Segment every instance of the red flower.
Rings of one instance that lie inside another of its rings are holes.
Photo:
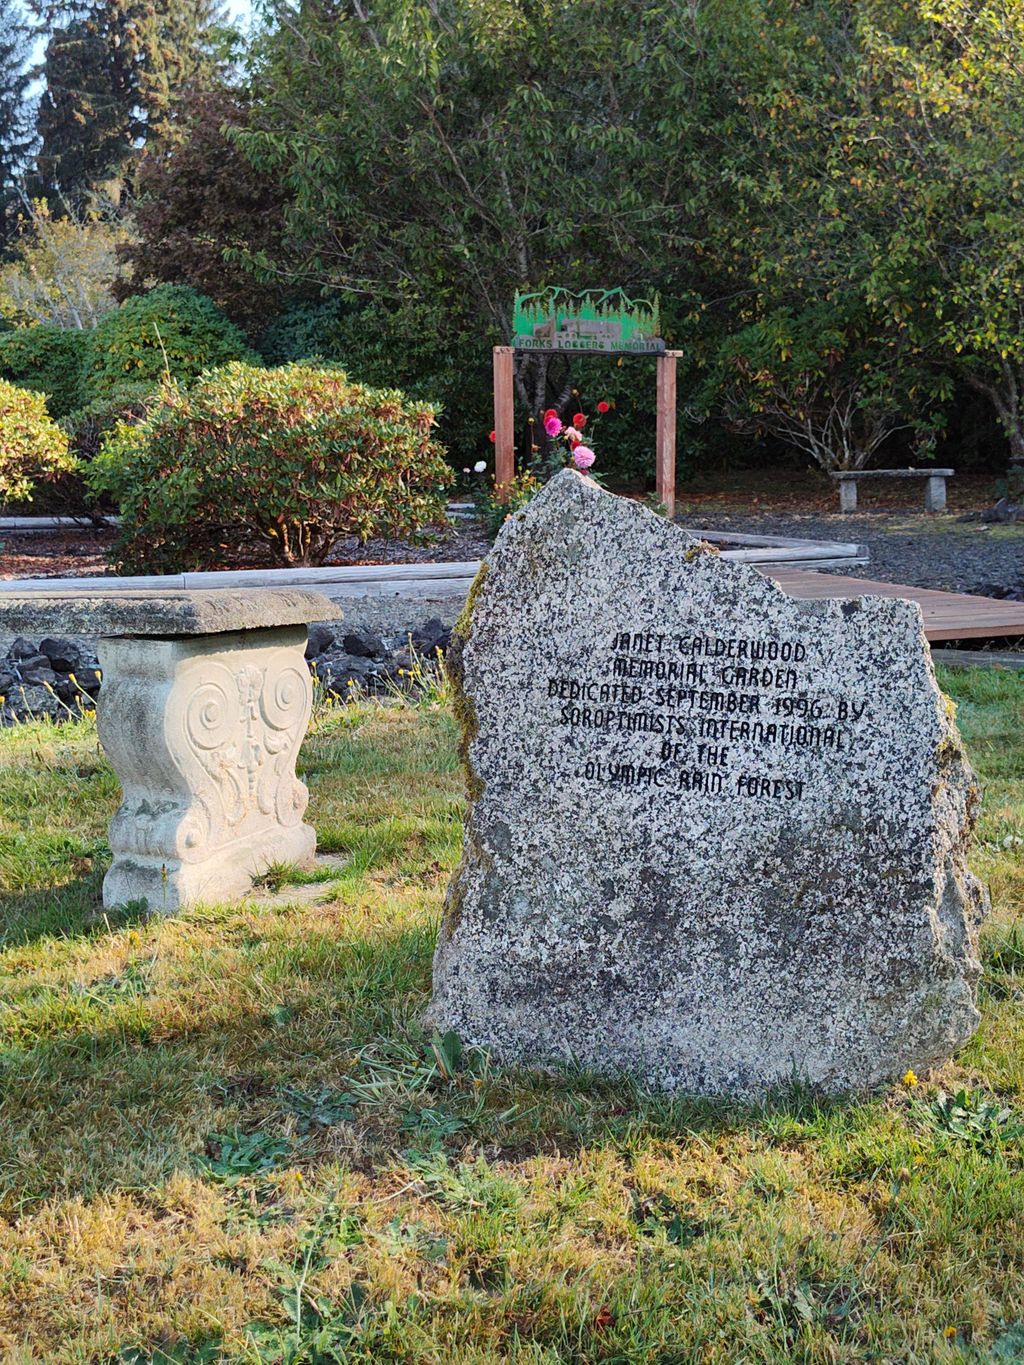
[[[610,409],[610,403],[604,400],[600,400],[597,405],[597,411],[601,414],[607,413]]]
[[[496,431],[492,429],[489,433],[489,440],[492,444],[496,442]]]
[[[554,408],[550,408],[543,414],[543,420],[546,421],[551,418],[558,418],[558,413]]]
[[[579,412],[573,415],[572,424],[576,428],[581,429],[585,426],[587,418],[585,414]]]

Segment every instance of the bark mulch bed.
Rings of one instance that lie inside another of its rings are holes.
[[[679,491],[679,520],[684,524],[703,528],[863,543],[869,546],[871,561],[862,568],[836,570],[857,576],[948,590],[1002,596],[1024,589],[1024,525],[988,526],[980,517],[995,499],[991,475],[955,477],[948,482],[949,510],[944,514],[923,513],[923,490],[915,483],[881,481],[862,487],[858,513],[839,515],[834,483],[811,470],[759,471],[685,481]],[[39,534],[0,533],[0,579],[109,575],[105,554],[115,538],[112,530],[83,529]],[[401,541],[342,539],[328,560],[331,565],[361,565],[475,560],[486,554],[490,543],[479,523],[459,521],[416,544]],[[210,569],[248,567],[232,558]]]
[[[57,531],[24,533],[0,532],[0,579],[83,577],[110,575],[112,571],[106,559],[106,552],[113,544],[116,535],[113,531],[84,528]],[[365,544],[354,538],[345,538],[337,543],[328,561],[332,565],[362,565],[476,560],[487,553],[489,541],[477,524],[458,522],[450,532],[440,531],[423,544],[373,539]],[[228,562],[209,564],[209,569],[232,569],[269,566],[232,560]]]

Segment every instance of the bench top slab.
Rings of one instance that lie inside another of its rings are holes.
[[[907,468],[903,469],[885,469],[831,472],[830,476],[835,480],[843,481],[877,477],[898,478],[920,478],[941,477],[946,478],[955,476],[955,470],[948,468]]]
[[[121,592],[100,592],[84,589],[20,594],[0,591],[0,629],[14,633],[55,632],[65,634],[107,637],[142,637],[155,638],[208,635],[306,624],[338,618],[338,606],[320,593],[300,588],[264,589],[219,588],[200,590],[132,590]]]

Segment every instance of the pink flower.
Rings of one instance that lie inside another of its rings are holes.
[[[565,438],[573,445],[579,444],[582,440],[582,434],[574,427],[570,426],[565,428],[564,433]]]
[[[572,456],[572,462],[577,469],[586,469],[594,464],[596,457],[594,451],[590,448],[581,444],[574,449]]]
[[[562,424],[558,417],[551,413],[544,418],[544,427],[546,434],[550,437],[556,437],[562,432]]]

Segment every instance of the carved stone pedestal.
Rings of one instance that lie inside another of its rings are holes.
[[[337,608],[319,594],[294,590],[208,590],[203,592],[35,595],[21,599],[21,612],[10,599],[0,601],[0,621],[17,629],[100,635],[98,653],[103,677],[97,712],[100,741],[123,786],[123,800],[110,825],[109,842],[114,857],[102,890],[106,907],[144,900],[153,911],[172,911],[197,901],[222,902],[246,895],[254,878],[275,862],[306,863],[315,855],[315,831],[302,821],[309,795],[295,773],[296,758],[309,720],[313,693],[304,654],[307,622],[337,618]]]
[[[98,645],[103,681],[98,719],[100,740],[123,785],[123,800],[109,827],[109,843],[115,858],[104,881],[104,903],[110,906],[144,898],[153,909],[170,910],[192,902],[234,900],[251,888],[252,880],[274,862],[307,863],[315,853],[315,832],[303,821],[308,791],[295,775],[295,761],[311,714],[312,690],[304,655],[306,629],[290,627],[191,639],[105,639]]]

